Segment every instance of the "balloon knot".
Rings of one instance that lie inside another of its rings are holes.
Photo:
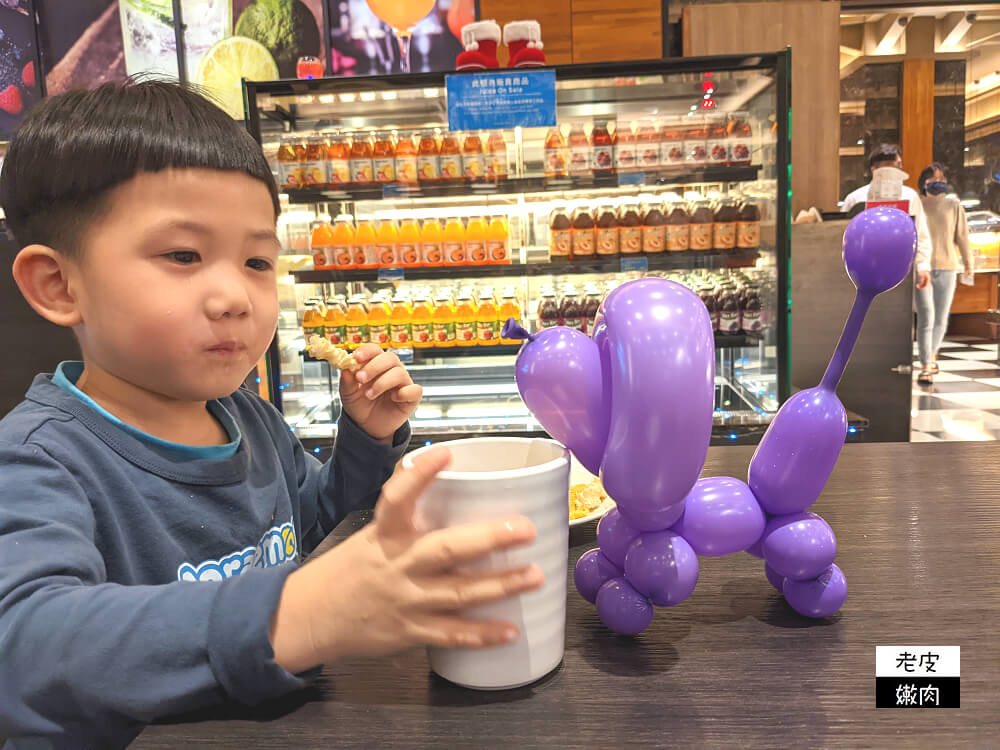
[[[502,327],[501,337],[505,339],[534,340],[534,336],[524,328],[513,318],[508,318]]]

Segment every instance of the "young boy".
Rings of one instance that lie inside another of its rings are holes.
[[[29,304],[49,321],[74,328],[83,362],[63,362],[54,375],[38,375],[21,404],[0,422],[0,734],[16,746],[116,747],[126,745],[151,719],[229,699],[252,704],[302,687],[302,673],[345,655],[379,655],[418,644],[490,648],[519,637],[512,624],[461,619],[456,611],[536,588],[543,582],[538,567],[475,576],[455,572],[458,565],[533,539],[534,529],[525,518],[423,534],[414,521],[415,498],[448,462],[447,450],[432,452],[412,470],[391,474],[409,439],[407,419],[422,395],[394,355],[368,345],[354,353],[363,368],[340,378],[344,409],[333,458],[324,466],[304,451],[274,408],[239,386],[267,348],[276,328],[277,190],[259,147],[240,125],[199,95],[167,82],[114,84],[48,99],[32,112],[11,145],[0,180],[0,200],[20,249],[12,273]],[[349,511],[372,506],[382,489],[374,523],[305,567],[297,565]]]

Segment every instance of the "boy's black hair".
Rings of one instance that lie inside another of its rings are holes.
[[[946,167],[941,163],[935,161],[923,169],[918,178],[919,193],[926,195],[926,184],[933,176],[936,171],[940,171],[944,176],[946,173]]]
[[[0,199],[10,231],[21,246],[40,244],[49,246],[70,257],[79,257],[85,233],[107,208],[106,201],[110,190],[143,172],[155,172],[169,168],[203,168],[242,172],[260,181],[269,189],[276,215],[280,212],[276,183],[260,147],[243,126],[193,89],[167,81],[146,79],[104,84],[94,90],[70,92],[41,101],[29,114],[13,138],[0,175]]]
[[[894,162],[897,157],[901,158],[901,151],[898,145],[882,143],[875,147],[869,155],[867,162],[869,170],[876,165],[885,162]]]

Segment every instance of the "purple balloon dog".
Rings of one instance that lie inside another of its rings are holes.
[[[588,470],[601,476],[606,491],[618,505],[597,525],[598,546],[579,559],[573,576],[579,593],[596,606],[602,621],[615,632],[634,635],[649,627],[656,607],[676,606],[693,593],[698,577],[698,556],[717,556],[743,551],[764,559],[766,576],[800,615],[819,618],[836,614],[847,598],[846,578],[834,561],[837,544],[832,528],[820,517],[806,510],[818,499],[836,462],[847,433],[846,413],[835,393],[874,297],[898,285],[909,273],[917,244],[913,219],[898,209],[881,207],[862,212],[850,222],[842,243],[846,269],[857,289],[856,300],[821,385],[792,395],[776,414],[751,460],[747,483],[732,477],[700,478],[711,436],[714,401],[714,336],[708,312],[698,296],[680,284],[655,278],[627,282],[607,296],[595,323],[593,337],[559,326],[532,335],[509,319],[502,337],[528,339],[517,358],[516,377],[522,399],[548,433],[567,446]]]

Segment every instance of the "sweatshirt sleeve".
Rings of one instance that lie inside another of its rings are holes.
[[[40,446],[0,446],[0,643],[0,736],[11,738],[43,738],[57,746],[123,747],[150,721],[161,716],[202,708],[229,698],[251,704],[298,689],[306,683],[275,664],[268,634],[285,579],[294,565],[254,569],[240,576],[216,582],[172,582],[167,584],[126,586],[108,582],[102,556],[95,543],[96,523],[90,503],[73,475]]]
[[[914,267],[917,272],[931,271],[932,240],[921,200],[917,198],[909,200],[916,224],[917,236],[917,246]]]
[[[959,250],[967,272],[972,273],[974,269],[974,262],[970,242],[968,222],[965,209],[961,204],[956,201],[957,218],[955,236],[955,242]]]
[[[304,451],[300,442],[292,437],[294,457],[301,506],[302,528],[300,543],[302,554],[309,554],[340,522],[350,512],[374,507],[382,486],[391,475],[409,444],[410,430],[407,422],[394,434],[391,446],[381,443],[367,434],[344,412],[338,422],[338,432],[331,459],[323,463]]]

